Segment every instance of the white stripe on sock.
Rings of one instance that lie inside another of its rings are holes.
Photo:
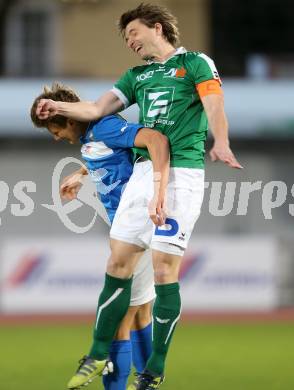
[[[165,341],[165,344],[167,344],[168,340],[171,335],[173,330],[176,325],[176,324],[180,317],[181,313],[181,310],[178,316],[173,322],[171,325],[169,332]]]
[[[99,318],[103,309],[110,305],[122,292],[125,289],[121,288],[118,288],[111,297],[100,306],[98,311],[96,320],[95,329],[97,329],[97,326]]]

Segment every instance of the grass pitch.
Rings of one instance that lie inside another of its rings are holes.
[[[165,383],[161,386],[161,390],[294,390],[294,324],[263,324],[236,324],[178,325],[168,358]],[[66,389],[66,384],[77,368],[77,360],[88,351],[91,339],[91,325],[81,325],[63,326],[57,325],[23,326],[0,326],[0,346],[1,350],[0,367],[0,390],[53,390]],[[87,389],[103,389],[99,379],[91,384]]]

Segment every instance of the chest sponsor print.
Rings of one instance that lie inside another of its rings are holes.
[[[159,117],[164,119],[168,119],[169,115],[174,99],[175,87],[159,87],[155,88],[145,88],[144,91],[143,109],[144,121],[147,121],[151,119],[155,119]]]

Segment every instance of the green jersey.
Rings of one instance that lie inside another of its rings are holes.
[[[140,111],[139,122],[150,128],[155,128],[168,137],[170,144],[171,167],[204,168],[204,144],[206,139],[208,124],[206,115],[201,101],[196,89],[196,84],[212,79],[220,80],[213,61],[203,53],[197,52],[188,52],[183,48],[179,48],[172,57],[163,63],[150,62],[142,66],[138,66],[128,70],[117,82],[112,90],[120,99],[126,107],[137,102]],[[135,154],[150,158],[147,149],[135,148]]]

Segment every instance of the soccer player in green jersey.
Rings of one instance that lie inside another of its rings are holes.
[[[156,298],[153,310],[153,350],[144,372],[138,376],[129,389],[142,390],[158,388],[163,381],[165,360],[175,327],[180,317],[181,305],[178,280],[178,274],[181,261],[195,223],[200,213],[204,190],[204,144],[209,124],[214,137],[214,144],[210,154],[213,161],[219,160],[234,168],[242,168],[230,149],[228,135],[228,125],[225,113],[220,79],[213,61],[201,52],[187,52],[183,47],[177,48],[179,34],[176,19],[168,10],[157,5],[141,4],[136,8],[125,13],[120,18],[119,27],[128,47],[136,53],[146,63],[129,70],[119,79],[112,89],[95,102],[66,103],[41,100],[37,112],[40,118],[58,114],[74,119],[89,121],[117,112],[134,103],[139,105],[141,122],[146,126],[155,128],[167,136],[170,142],[171,167],[166,197],[162,204],[166,203],[167,217],[163,226],[154,226],[148,217],[148,202],[153,196],[153,181],[158,182],[159,189],[163,178],[152,173],[152,165],[147,150],[135,148],[136,163],[133,174],[124,192],[110,232],[112,253],[108,263],[106,283],[100,296],[94,335],[94,342],[89,355],[95,362],[107,359],[111,340],[120,320],[128,307],[132,273],[138,258],[146,247],[152,247],[155,280]]]

